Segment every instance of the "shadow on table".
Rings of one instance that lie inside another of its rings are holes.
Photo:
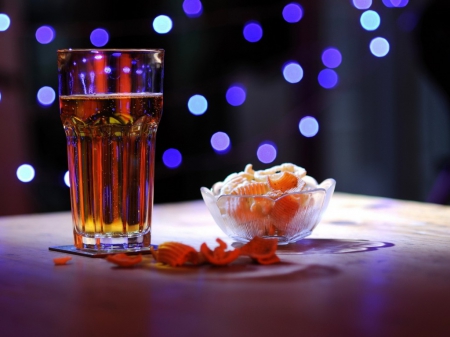
[[[280,255],[287,254],[335,254],[352,253],[377,250],[383,248],[394,247],[393,243],[362,240],[332,239],[318,239],[311,238],[307,239],[304,239],[297,242],[282,246],[279,246],[276,253]]]

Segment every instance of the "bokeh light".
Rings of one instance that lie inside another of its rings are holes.
[[[225,133],[220,131],[213,134],[210,141],[212,148],[217,152],[222,153],[227,152],[227,151],[230,147],[231,142],[229,136]]]
[[[23,164],[19,166],[16,172],[16,175],[18,179],[22,182],[26,183],[31,181],[34,179],[35,175],[35,171],[33,167],[31,165],[27,164]]]
[[[319,125],[317,121],[314,117],[309,116],[305,116],[300,120],[299,125],[299,130],[302,135],[309,138],[314,136],[318,133],[319,129]]]
[[[191,18],[195,18],[201,16],[202,12],[203,12],[203,8],[202,4],[200,0],[183,0],[183,6],[182,4],[183,10],[187,16]]]
[[[405,7],[409,2],[409,0],[382,0],[383,3],[386,7],[391,8],[396,8]]]
[[[47,44],[53,41],[55,37],[55,30],[50,26],[40,26],[36,31],[35,36],[37,41],[42,44]]]
[[[6,31],[10,26],[11,21],[8,15],[4,13],[0,13],[0,31]]]
[[[195,115],[201,115],[205,113],[208,107],[208,103],[205,97],[197,94],[197,95],[192,96],[188,101],[188,108],[191,113]]]
[[[64,182],[67,187],[70,187],[70,175],[69,171],[65,171],[67,172],[64,175]]]
[[[289,3],[283,8],[282,15],[285,21],[289,23],[294,23],[298,22],[302,19],[303,15],[303,9],[300,4],[296,3]]]
[[[296,83],[300,82],[303,77],[304,74],[303,69],[297,62],[289,62],[284,65],[282,70],[283,76],[286,81],[290,83]]]
[[[364,29],[368,31],[372,31],[376,30],[379,26],[381,21],[380,17],[378,13],[372,10],[367,10],[361,14],[360,21],[361,25]]]
[[[370,8],[372,4],[372,0],[354,0],[352,1],[354,6],[355,7],[362,10]]]
[[[0,103],[2,99],[2,95],[0,91]]]
[[[390,46],[388,42],[385,38],[379,37],[375,37],[370,43],[370,50],[373,55],[377,57],[383,57],[387,55],[390,49]]]
[[[51,105],[55,100],[56,96],[55,92],[52,88],[48,86],[44,86],[38,90],[37,97],[38,102],[43,105],[48,106],[46,105]]]
[[[109,36],[108,32],[104,29],[100,28],[97,28],[92,31],[90,35],[90,40],[93,45],[97,47],[101,47],[105,46],[108,42],[109,40]]]
[[[257,152],[257,157],[260,162],[265,163],[270,163],[274,161],[276,159],[277,155],[277,150],[275,145],[271,142],[264,142],[258,147]]]
[[[172,148],[170,148],[165,151],[164,151],[162,159],[165,166],[169,168],[175,168],[179,166],[181,164],[182,160],[182,156],[179,150]]]
[[[238,84],[233,84],[235,85],[230,86],[227,91],[226,94],[226,99],[229,104],[233,106],[239,106],[243,104],[245,102],[246,98],[246,91],[244,87],[242,85]]]
[[[334,70],[330,69],[324,69],[319,73],[318,77],[318,81],[321,86],[326,89],[330,89],[335,87],[337,85],[338,81],[338,76],[336,72]]]
[[[335,48],[327,48],[322,54],[322,61],[325,66],[329,68],[335,68],[339,66],[341,64],[342,60],[342,56],[339,50]]]
[[[173,23],[170,17],[169,17],[165,15],[159,15],[154,19],[153,24],[153,28],[157,34],[165,34],[169,32],[170,32],[173,27]]]
[[[263,31],[261,26],[258,22],[254,21],[252,21],[245,24],[243,31],[244,38],[248,41],[253,43],[257,42],[261,39],[263,35]]]

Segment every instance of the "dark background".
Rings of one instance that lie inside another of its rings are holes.
[[[94,28],[105,28],[111,37],[105,48],[165,48],[164,112],[157,137],[155,203],[200,199],[200,186],[210,186],[230,173],[243,170],[247,163],[253,163],[256,170],[290,161],[306,168],[309,174],[320,180],[331,177],[337,179],[337,191],[425,201],[442,166],[450,152],[449,122],[445,91],[429,73],[422,60],[424,45],[417,39],[420,19],[431,1],[412,1],[403,8],[387,8],[381,0],[374,0],[371,8],[381,15],[381,26],[374,32],[363,31],[359,21],[362,11],[355,8],[350,0],[298,0],[305,12],[301,22],[290,24],[284,21],[281,14],[283,7],[291,1],[258,0],[233,1],[227,0],[203,1],[203,14],[197,18],[188,18],[182,8],[182,1],[40,0],[0,0],[0,13],[8,13],[12,22],[9,29],[0,33],[0,191],[0,215],[70,210],[68,187],[64,185],[63,176],[67,169],[65,135],[60,121],[57,100],[51,106],[43,107],[36,102],[36,92],[44,85],[57,89],[56,49],[65,48],[94,48],[88,37]],[[340,83],[333,89],[324,89],[317,83],[317,75],[324,67],[321,60],[321,51],[330,46],[338,48],[344,58],[337,70]],[[234,82],[243,83],[247,89],[247,98],[243,106],[231,107],[225,100],[225,91]],[[288,60],[297,60],[305,70],[303,80],[296,84],[287,83],[282,77],[281,68]],[[277,143],[278,155],[273,163],[263,164],[256,158],[256,148],[265,139]],[[216,154],[210,146],[210,136],[219,130],[230,134],[232,149],[225,154]],[[265,32],[260,42],[250,43],[243,38],[242,29],[248,20],[259,20]],[[319,133],[310,139],[298,132],[298,121],[305,115],[315,116],[320,126]],[[193,94],[201,94],[208,99],[208,110],[204,115],[194,116],[187,110],[187,101]],[[375,58],[368,49],[369,41],[376,36],[386,37],[391,48],[387,57]],[[162,153],[169,148],[176,148],[183,154],[183,162],[177,169],[170,169],[162,164]],[[161,13],[170,16],[175,24],[168,34],[159,35],[152,28],[152,20]],[[57,31],[55,40],[45,45],[36,42],[35,31],[41,25],[50,25]],[[36,170],[36,178],[27,184],[19,182],[14,172],[22,163],[30,163]],[[443,34],[434,43],[443,46],[450,36]]]

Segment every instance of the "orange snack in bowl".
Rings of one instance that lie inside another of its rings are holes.
[[[299,178],[293,173],[286,171],[276,174],[268,176],[268,185],[274,190],[278,190],[284,192],[296,188],[299,182]]]
[[[232,190],[231,195],[236,195],[236,198],[230,198],[225,206],[227,214],[228,214],[236,220],[240,222],[249,222],[261,219],[263,217],[269,213],[272,207],[271,201],[257,196],[262,196],[269,192],[269,188],[267,184],[262,182],[250,182],[247,184],[238,186]],[[246,198],[242,198],[238,196],[250,196]]]

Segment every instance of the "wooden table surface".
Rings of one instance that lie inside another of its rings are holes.
[[[260,266],[245,262],[224,268],[208,267],[158,268],[147,255],[142,266],[131,269],[116,268],[105,260],[72,255],[73,259],[65,266],[54,266],[52,259],[63,254],[47,250],[49,246],[73,244],[70,213],[58,213],[5,217],[0,218],[0,336],[241,336],[450,336],[450,207],[436,205],[336,193],[324,218],[311,237],[279,250],[280,265]],[[186,243],[198,248],[203,241],[215,247],[215,239],[219,237],[232,244],[215,225],[202,201],[155,205],[152,244],[172,240]]]

